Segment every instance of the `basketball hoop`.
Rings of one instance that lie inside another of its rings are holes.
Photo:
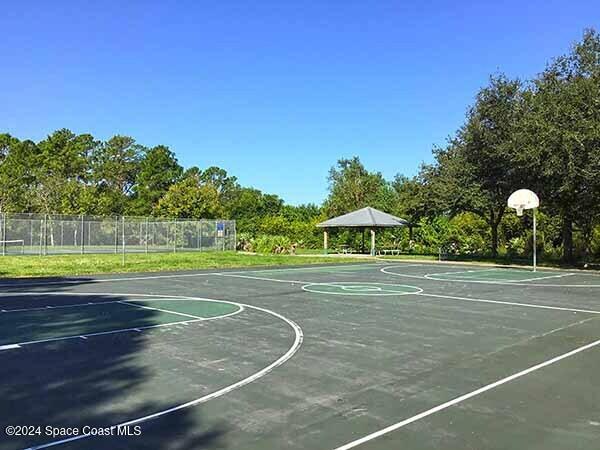
[[[522,216],[524,210],[537,208],[539,205],[539,199],[537,195],[533,192],[527,189],[521,189],[516,191],[509,197],[508,202],[508,206],[516,210],[518,216]]]
[[[523,216],[525,209],[533,209],[533,271],[536,272],[537,260],[536,228],[536,215],[535,210],[539,205],[539,198],[535,193],[527,189],[520,189],[511,194],[508,200],[508,206],[516,210],[517,216]]]

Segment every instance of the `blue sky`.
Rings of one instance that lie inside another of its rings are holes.
[[[115,134],[131,135],[144,145],[168,144],[185,167],[219,165],[238,177],[240,182],[280,196],[290,203],[320,202],[326,197],[328,169],[340,158],[358,155],[370,170],[378,170],[390,179],[397,173],[414,175],[422,161],[430,161],[432,145],[441,145],[460,125],[477,90],[498,70],[526,79],[541,71],[549,59],[566,52],[571,44],[580,38],[585,27],[600,27],[600,2],[594,1],[394,1],[289,1],[68,2],[7,2],[0,17],[1,92],[0,101],[0,131],[39,141],[55,129],[66,127],[78,133],[88,132],[103,140]]]

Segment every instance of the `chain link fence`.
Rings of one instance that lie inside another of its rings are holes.
[[[235,250],[236,236],[235,221],[225,220],[164,219],[150,217],[120,217],[20,214],[5,213],[0,215],[0,250],[2,255],[32,254],[39,255],[59,254],[176,252],[183,251],[218,251]]]

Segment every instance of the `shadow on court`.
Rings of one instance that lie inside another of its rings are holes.
[[[155,398],[168,398],[169,386],[158,386],[152,380],[152,368],[140,355],[149,345],[149,332],[125,332],[116,334],[47,342],[0,351],[0,449],[10,450],[27,448],[65,438],[65,436],[48,437],[46,427],[77,427],[81,430],[86,426],[104,428],[167,409],[176,405]],[[67,443],[55,448],[82,449],[153,449],[157,448],[186,449],[219,446],[228,428],[224,425],[204,426],[197,408],[189,408],[140,424],[142,435],[88,438]],[[33,308],[48,305],[68,305],[83,302],[101,302],[127,299],[113,296],[83,296],[52,295],[18,296],[17,294],[0,297],[0,309]],[[12,325],[0,328],[0,337],[3,343],[25,341],[28,336],[39,336],[48,325],[43,320],[43,310],[29,320],[17,319],[17,313],[1,313],[0,320],[9,315]],[[69,332],[88,329],[92,325],[90,311],[99,306],[90,306],[83,314],[79,308],[61,308],[62,320]],[[158,311],[140,308],[135,319],[135,327],[151,326],[156,323]],[[22,436],[7,436],[4,429],[8,426],[28,425],[34,427]],[[159,388],[161,396],[153,396]],[[109,321],[110,326],[118,326]]]

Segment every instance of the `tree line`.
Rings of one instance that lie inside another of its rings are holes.
[[[286,205],[279,196],[240,185],[235,177],[218,167],[184,169],[168,146],[144,147],[131,137],[118,135],[102,142],[89,134],[76,134],[67,129],[58,130],[39,143],[0,133],[0,212],[35,212],[52,214],[118,215],[236,219],[242,242],[261,249],[297,242],[304,247],[319,247],[321,235],[314,225],[319,221],[369,205],[399,215],[414,224],[413,233],[392,230],[381,235],[378,245],[400,247],[408,252],[433,253],[441,247],[450,252],[497,256],[523,255],[531,252],[530,218],[519,219],[507,210],[506,201],[512,191],[525,187],[536,191],[541,198],[539,251],[545,256],[570,261],[600,257],[600,35],[592,28],[564,55],[553,59],[533,80],[512,79],[501,73],[492,75],[467,111],[463,125],[440,147],[433,148],[433,163],[423,164],[414,178],[399,174],[387,181],[380,172],[368,171],[357,157],[339,160],[329,173],[329,195],[322,205]],[[357,245],[357,235],[342,231],[333,237],[333,244]]]
[[[570,52],[553,60],[532,80],[512,79],[501,73],[491,76],[488,84],[477,93],[474,104],[468,109],[463,125],[449,138],[446,145],[433,150],[434,163],[422,165],[417,176],[410,178],[398,174],[392,182],[386,182],[380,174],[367,172],[357,158],[342,161],[330,172],[331,194],[325,206],[333,214],[360,205],[373,204],[394,212],[426,228],[421,233],[438,236],[435,244],[461,246],[456,235],[462,227],[469,235],[462,238],[468,241],[481,234],[484,239],[466,244],[494,257],[520,246],[521,251],[531,250],[528,237],[529,219],[517,220],[513,214],[507,215],[506,201],[511,193],[520,188],[530,188],[541,197],[542,250],[571,262],[577,258],[598,257],[600,252],[600,37],[594,29],[585,31],[582,40],[573,45]],[[487,248],[481,248],[481,242],[487,242]],[[453,223],[460,229],[451,230]]]

